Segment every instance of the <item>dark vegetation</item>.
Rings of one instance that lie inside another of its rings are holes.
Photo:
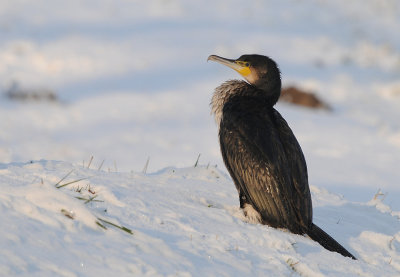
[[[4,94],[6,98],[14,101],[35,102],[39,102],[43,101],[50,102],[59,102],[58,96],[57,96],[56,92],[50,89],[44,88],[24,88],[17,83],[18,82],[13,82],[6,90],[5,88]]]
[[[279,101],[287,102],[296,105],[298,105],[313,109],[322,109],[331,111],[332,109],[327,103],[322,100],[315,94],[311,92],[299,89],[299,88],[293,86],[289,86],[282,89],[281,94]]]

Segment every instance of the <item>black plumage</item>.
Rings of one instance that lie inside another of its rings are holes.
[[[263,224],[278,228],[285,228],[294,233],[308,235],[327,249],[355,259],[347,250],[312,222],[312,204],[308,181],[306,162],[300,146],[289,126],[277,110],[273,108],[279,98],[281,90],[281,83],[280,72],[275,62],[266,56],[256,55],[244,55],[236,60],[227,59],[212,55],[209,59],[231,67],[240,73],[248,82],[236,80],[226,82],[216,89],[211,104],[219,129],[220,146],[224,162],[235,184],[239,194],[240,205],[247,213],[251,207],[257,212],[255,218]]]

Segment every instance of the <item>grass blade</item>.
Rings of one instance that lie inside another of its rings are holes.
[[[68,173],[61,179],[55,184],[55,188],[56,187],[64,180],[75,170],[73,169]]]
[[[199,154],[196,161],[194,165],[194,167],[197,167],[198,165],[199,159],[201,155],[201,153],[199,153]]]
[[[144,167],[142,171],[143,174],[146,174],[150,159],[150,158],[149,156]]]
[[[107,227],[102,224],[98,221],[96,221],[96,224],[105,230],[107,230]]]
[[[105,161],[106,160],[103,160],[98,168],[98,171],[100,171]]]
[[[103,202],[105,201],[101,200],[94,199],[98,196],[96,195],[97,196],[87,198],[83,197],[74,197],[79,200],[85,201],[84,205],[85,204],[86,204],[93,201],[94,202]]]
[[[89,169],[93,160],[94,157],[92,155],[91,157],[87,167]]]
[[[88,197],[90,198],[86,200],[84,204],[86,204],[92,201],[94,201],[94,199],[99,195],[96,195],[92,197]]]
[[[79,179],[63,184],[55,187],[58,189],[74,183],[76,183],[86,179],[88,179],[91,177],[87,177]]]
[[[65,216],[71,219],[74,219],[75,216],[73,212],[72,211],[68,211],[64,209],[61,209],[61,213]]]
[[[132,235],[134,234],[133,231],[128,228],[124,227],[125,226],[120,226],[111,222],[108,221],[100,218],[98,217],[97,219],[103,223],[105,223],[115,227],[124,231]]]

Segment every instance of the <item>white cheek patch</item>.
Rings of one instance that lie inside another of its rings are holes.
[[[258,80],[258,76],[253,72],[252,72],[248,75],[243,77],[251,84],[253,84]]]

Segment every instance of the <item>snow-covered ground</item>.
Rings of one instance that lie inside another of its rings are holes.
[[[126,275],[130,272],[153,275],[284,275],[320,276],[325,275],[395,276],[400,274],[399,231],[400,191],[400,39],[400,5],[397,0],[271,1],[194,1],[172,0],[128,1],[89,0],[83,1],[18,0],[0,2],[0,118],[0,185],[3,189],[0,205],[2,221],[0,275],[104,275],[114,272]],[[205,61],[210,53],[234,58],[246,53],[268,54],[280,64],[284,84],[297,86],[314,91],[334,108],[332,112],[314,111],[280,103],[277,107],[294,131],[305,153],[313,195],[315,221],[361,260],[355,262],[326,251],[308,239],[263,226],[246,224],[239,210],[236,193],[223,165],[217,141],[217,130],[209,111],[209,102],[214,88],[226,80],[238,77],[234,71]],[[26,91],[46,89],[56,92],[59,102],[14,102],[4,96],[13,84]],[[103,202],[84,203],[72,189],[90,183]],[[95,223],[97,216],[133,229],[133,236],[111,226],[105,231]],[[74,168],[68,180],[92,177],[59,189],[52,186]],[[74,212],[74,221],[61,213],[61,209]],[[384,195],[371,202],[379,188]],[[200,152],[200,167],[192,168]],[[147,175],[140,173],[149,159]],[[92,169],[85,169],[93,156]]]
[[[12,163],[0,167],[0,180],[3,189],[0,208],[2,229],[0,238],[1,276],[111,276],[275,276],[398,276],[400,269],[400,212],[394,212],[382,202],[380,197],[367,203],[350,202],[321,188],[312,187],[315,210],[314,221],[330,233],[348,249],[358,257],[358,262],[326,250],[308,238],[265,226],[247,223],[238,206],[237,194],[229,177],[214,167],[167,168],[153,174],[108,172],[96,169],[94,164],[89,169],[67,163],[41,160],[27,163]],[[132,234],[113,226],[105,221],[130,229]],[[100,222],[107,230],[95,223]]]

